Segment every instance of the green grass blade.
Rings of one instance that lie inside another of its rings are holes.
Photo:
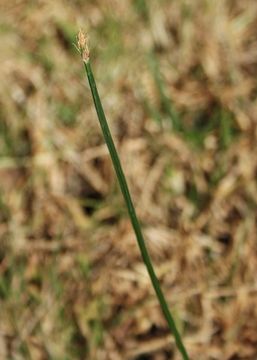
[[[82,56],[85,68],[89,83],[98,117],[105,141],[107,145],[112,161],[118,180],[128,211],[142,257],[145,264],[164,315],[167,321],[169,327],[175,339],[177,347],[181,353],[184,360],[190,360],[173,318],[169,310],[168,305],[161,289],[149,255],[145,243],[141,229],[130,194],[125,176],[112,137],[105,115],[98,92],[94,77],[89,60],[89,52]]]
[[[173,129],[176,131],[180,131],[182,126],[181,121],[177,112],[174,107],[172,102],[170,98],[167,96],[165,87],[161,72],[160,71],[160,67],[156,57],[155,57],[154,53],[150,52],[148,56],[148,60],[154,79],[158,91],[160,96],[161,104],[166,114],[169,118],[172,124]]]

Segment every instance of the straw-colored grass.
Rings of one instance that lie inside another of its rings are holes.
[[[257,167],[256,134],[257,5],[255,0],[239,1],[142,1],[43,1],[35,2],[2,0],[0,16],[0,103],[0,355],[0,359],[87,359],[91,360],[124,359],[179,359],[141,259],[95,116],[89,90],[87,98],[83,72],[73,44],[79,27],[90,28],[93,61],[104,107],[112,129],[147,242],[162,287],[191,357],[198,360],[253,359],[257,357],[256,209],[257,201],[256,172]],[[179,120],[180,127],[175,126],[174,117]]]

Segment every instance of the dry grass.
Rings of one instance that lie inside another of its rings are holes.
[[[81,63],[72,44],[79,26],[89,27],[92,58],[106,113],[110,121],[158,274],[192,359],[202,360],[257,359],[257,248],[256,244],[257,166],[256,132],[257,110],[257,5],[255,0],[142,1],[26,1],[2,0],[0,16],[0,59],[1,63],[0,82],[0,239],[0,359],[81,359],[100,360],[179,359],[144,269],[98,126],[89,91],[86,102]],[[174,130],[174,119],[179,119],[180,129]]]

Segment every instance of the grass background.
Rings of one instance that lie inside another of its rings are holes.
[[[110,123],[158,276],[192,359],[255,359],[257,355],[257,285],[256,281],[257,253],[256,239],[257,171],[256,132],[257,110],[257,5],[255,0],[235,1],[222,0],[172,1],[165,0],[97,1],[10,1],[2,0],[0,15],[0,252],[0,359],[88,359],[92,360],[147,359],[159,360],[179,359],[140,257],[134,236],[101,134],[79,56],[72,44],[80,27],[89,29],[92,64],[107,116]]]

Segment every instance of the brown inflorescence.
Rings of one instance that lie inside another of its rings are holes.
[[[77,37],[77,45],[81,55],[84,62],[88,62],[89,60],[89,56],[90,54],[88,44],[88,36],[80,29],[78,34]]]

